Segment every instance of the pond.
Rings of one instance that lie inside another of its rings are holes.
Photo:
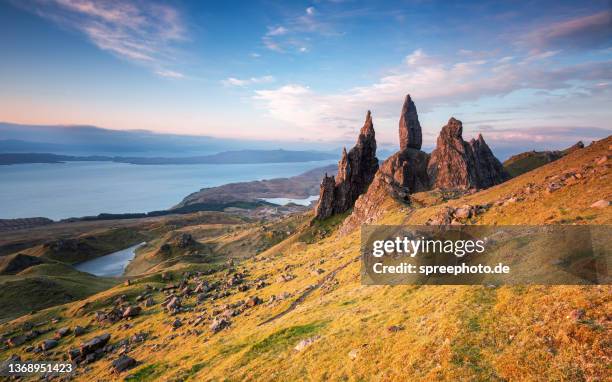
[[[114,277],[121,276],[129,262],[134,258],[136,250],[147,243],[143,242],[113,253],[106,255],[87,261],[75,265],[75,268],[80,271],[89,273],[97,276],[110,277]]]

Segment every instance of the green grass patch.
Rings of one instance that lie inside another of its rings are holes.
[[[326,326],[327,322],[313,322],[313,323],[285,328],[274,333],[252,346],[245,355],[243,361],[247,362],[255,358],[271,353],[278,353],[294,345],[299,341],[308,337],[316,333],[321,329]]]
[[[352,211],[350,210],[341,214],[335,215],[323,220],[312,220],[311,225],[306,228],[300,235],[299,240],[308,244],[312,244],[331,235]]]
[[[125,379],[126,382],[139,382],[154,381],[166,370],[166,366],[158,363],[154,363],[146,366],[135,372],[127,376]]]

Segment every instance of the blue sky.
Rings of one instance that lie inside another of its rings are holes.
[[[397,145],[397,124],[404,94],[410,93],[416,102],[424,132],[424,146],[433,146],[440,129],[452,115],[464,121],[465,139],[481,132],[493,146],[558,147],[583,139],[588,141],[611,134],[612,106],[612,15],[609,1],[393,1],[365,2],[348,0],[293,2],[251,1],[194,2],[60,0],[0,1],[0,121],[28,124],[84,124],[116,129],[147,129],[152,131],[243,138],[322,142],[353,141],[367,110],[371,108],[380,145]]]

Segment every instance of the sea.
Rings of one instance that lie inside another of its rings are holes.
[[[0,166],[0,219],[35,217],[45,217],[55,220],[73,217],[91,216],[101,213],[139,213],[167,209],[179,203],[185,196],[206,187],[212,187],[230,183],[294,176],[315,168],[324,166],[337,162],[334,160],[291,163],[239,164],[150,165],[141,165],[107,162],[70,162],[54,164],[25,164]]]

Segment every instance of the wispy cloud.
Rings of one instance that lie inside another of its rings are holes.
[[[373,109],[376,119],[394,121],[397,116],[402,96],[408,92],[417,100],[420,112],[426,112],[442,107],[455,106],[488,97],[503,96],[519,90],[530,89],[551,91],[572,89],[579,86],[581,92],[610,91],[609,87],[601,85],[612,81],[612,61],[595,62],[559,67],[551,67],[546,60],[547,56],[535,57],[528,55],[516,59],[508,56],[486,60],[459,61],[431,56],[419,49],[406,57],[403,64],[390,71],[369,85],[356,87],[332,94],[321,93],[301,84],[288,84],[275,89],[255,91],[254,100],[267,111],[271,117],[299,127],[305,131],[339,136],[346,133],[346,125],[351,123],[355,129],[359,126],[364,110]]]
[[[97,47],[118,57],[147,67],[160,76],[170,78],[183,78],[184,74],[166,68],[174,63],[177,53],[176,44],[186,39],[186,29],[178,10],[168,5],[149,1],[130,0],[126,1],[112,0],[101,1],[89,0],[37,0],[27,4],[19,2],[17,4],[65,28],[75,30],[85,35]]]
[[[184,74],[171,70],[157,70],[155,73],[160,76],[163,77],[169,78],[180,79],[185,78]]]
[[[612,11],[607,10],[585,16],[569,19],[538,27],[527,33],[519,39],[519,44],[533,47],[537,49],[550,50],[564,49],[569,50],[579,49],[580,50],[600,48],[607,48],[612,46]]]
[[[275,81],[274,77],[270,75],[266,75],[266,76],[246,78],[247,79],[241,79],[233,77],[230,77],[222,81],[222,84],[226,86],[234,86],[243,87],[256,84],[261,84],[270,83]]]
[[[285,19],[280,25],[270,26],[262,38],[262,42],[265,47],[270,50],[283,53],[292,52],[304,53],[310,51],[310,46],[312,39],[308,36],[315,35],[323,35],[325,36],[338,35],[330,21],[314,7],[310,6],[302,10],[297,14]]]

